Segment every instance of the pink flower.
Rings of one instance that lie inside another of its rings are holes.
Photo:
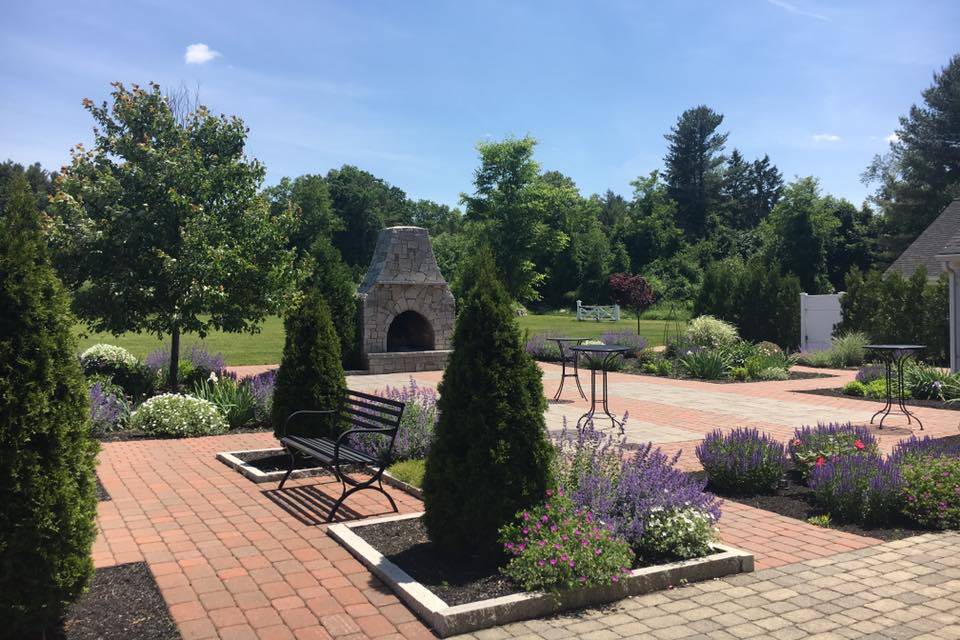
[[[550,497],[553,495],[553,491],[549,489],[546,492],[546,496],[549,497]]]
[[[815,464],[816,464],[817,467],[821,467],[825,465],[826,461],[826,460],[823,456],[819,456],[816,460]]]
[[[797,439],[794,439],[793,444],[795,446],[801,446],[802,442],[799,438],[795,438]]]
[[[552,566],[555,565],[556,565],[557,561],[555,558],[551,558],[550,561],[549,561]]]
[[[524,521],[528,521],[530,518],[530,517],[529,513],[525,511],[522,516]]]
[[[541,518],[541,521],[545,523],[549,521],[549,519],[547,515],[543,515]]]
[[[619,577],[615,574],[611,577],[612,582],[616,583],[619,581]]]
[[[859,439],[857,439],[854,444],[855,448],[858,450],[863,450],[865,447],[864,443]]]
[[[542,566],[541,567],[545,565],[545,561],[542,559],[541,558],[538,562],[538,566]]]

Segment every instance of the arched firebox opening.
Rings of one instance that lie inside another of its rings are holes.
[[[390,324],[387,334],[387,352],[434,350],[434,331],[428,320],[422,315],[409,309],[397,315]]]

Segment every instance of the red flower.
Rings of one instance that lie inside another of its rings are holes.
[[[795,438],[793,442],[794,446],[799,446],[803,443],[802,442],[799,438]]]
[[[825,458],[823,456],[819,456],[816,460],[817,461],[815,463],[817,467],[822,467],[826,462]]]
[[[857,439],[854,444],[855,448],[858,450],[863,450],[865,447],[864,443],[859,439]]]

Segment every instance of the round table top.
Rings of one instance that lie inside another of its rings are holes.
[[[926,345],[902,344],[881,344],[871,345],[873,344],[864,346],[865,349],[879,351],[917,351],[926,349]]]
[[[581,342],[587,339],[587,338],[558,337],[548,337],[549,340],[559,342]]]
[[[608,354],[615,353],[621,353],[630,351],[631,348],[617,345],[577,345],[570,348],[572,350],[584,353]]]

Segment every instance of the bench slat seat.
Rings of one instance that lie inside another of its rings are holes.
[[[394,511],[398,510],[394,500],[382,487],[382,475],[386,467],[385,462],[349,446],[351,435],[376,434],[390,440],[386,452],[388,456],[392,450],[405,406],[402,402],[348,389],[337,407],[321,411],[311,410],[296,411],[288,416],[284,424],[280,441],[290,456],[290,466],[279,485],[281,490],[293,471],[297,455],[313,459],[331,471],[342,486],[342,494],[331,509],[327,522],[332,521],[336,512],[349,495],[363,489],[377,490],[386,496]],[[299,435],[288,435],[288,428],[292,421],[321,416],[339,426],[345,426],[349,428],[335,438],[323,436]],[[352,467],[363,466],[373,471],[370,480],[358,480],[346,473],[344,467]]]

